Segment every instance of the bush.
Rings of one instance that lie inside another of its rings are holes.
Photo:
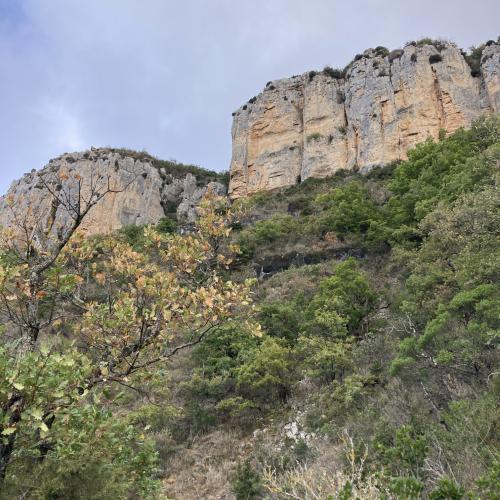
[[[328,76],[335,79],[343,79],[345,76],[343,70],[337,68],[333,69],[333,68],[329,66],[325,66],[324,70],[323,68],[323,73]]]
[[[432,64],[437,63],[442,61],[442,56],[439,54],[431,54],[433,55],[429,56],[429,63]]]
[[[178,227],[178,222],[172,218],[168,217],[164,217],[156,224],[155,229],[160,233],[166,234],[170,234],[175,233]]]
[[[381,57],[385,57],[389,55],[389,51],[386,47],[382,46],[378,46],[375,48],[375,52],[377,56]]]
[[[308,74],[308,78],[310,83],[315,77],[318,73],[315,71],[311,71]]]
[[[474,77],[479,77],[480,73],[481,60],[485,44],[475,47],[474,46],[470,47],[468,54],[465,54],[465,59],[469,66],[471,70],[471,75]]]
[[[321,133],[315,132],[308,135],[306,141],[307,139],[307,143],[309,143],[312,141],[316,141],[322,138],[323,136]]]
[[[449,42],[445,40],[436,39],[428,38],[423,38],[415,42],[415,45],[419,47],[427,45],[431,45],[433,46],[440,52],[446,48],[448,46]]]
[[[253,500],[261,497],[262,487],[262,483],[260,475],[252,468],[250,461],[247,460],[246,462],[238,464],[236,470],[230,480],[232,492],[234,493],[236,500]]]
[[[454,482],[451,478],[444,477],[439,480],[437,487],[430,493],[429,498],[431,500],[461,500],[465,498],[465,490]]]
[[[317,202],[324,211],[320,221],[320,226],[326,231],[333,231],[341,237],[351,234],[357,233],[358,234],[367,232],[372,222],[379,220],[381,216],[380,211],[376,204],[371,200],[368,191],[359,182],[353,181],[341,187],[335,188],[329,192],[317,198]]]
[[[258,221],[251,227],[246,228],[238,234],[236,241],[240,247],[241,253],[241,258],[246,259],[250,258],[258,248],[271,245],[278,241],[292,241],[300,237],[304,230],[302,220],[287,214],[276,214],[270,219]]]
[[[272,302],[261,306],[259,313],[259,320],[266,333],[272,337],[280,338],[285,340],[291,344],[295,343],[299,335],[303,316],[301,309],[296,302],[288,303]]]
[[[366,275],[359,270],[356,260],[351,257],[335,266],[332,276],[321,281],[319,285],[319,290],[312,300],[307,310],[307,317],[325,330],[325,328],[329,337],[344,336],[348,333],[353,334],[360,334],[362,321],[372,310],[376,302],[376,296],[367,280]]]

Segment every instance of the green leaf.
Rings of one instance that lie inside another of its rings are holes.
[[[7,427],[9,428],[5,428],[2,432],[2,435],[9,435],[13,434],[16,430],[16,427]]]
[[[43,416],[43,411],[39,408],[34,408],[30,410],[30,414],[37,420],[42,420]]]

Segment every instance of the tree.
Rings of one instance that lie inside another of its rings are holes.
[[[372,290],[364,273],[359,270],[356,260],[351,257],[336,265],[332,276],[321,281],[318,292],[313,298],[306,311],[312,322],[311,326],[315,325],[332,337],[343,337],[348,334],[359,335],[365,318],[374,308],[376,301],[376,295]]]
[[[148,252],[137,253],[130,245],[111,236],[86,239],[78,231],[86,215],[112,188],[108,179],[96,175],[86,181],[77,176],[72,179],[43,179],[45,194],[64,215],[57,226],[32,207],[23,215],[11,200],[14,228],[4,232],[0,244],[0,313],[6,324],[4,352],[6,359],[6,375],[0,391],[1,418],[0,423],[0,480],[4,479],[13,455],[35,447],[42,458],[56,446],[55,422],[89,402],[89,396],[114,383],[130,387],[134,373],[149,370],[183,350],[199,343],[219,325],[250,304],[250,282],[238,284],[223,279],[221,271],[228,267],[237,248],[224,244],[235,216],[229,209],[227,200],[209,192],[199,209],[200,218],[194,232],[185,235],[160,233],[151,228],[144,230]]]
[[[380,211],[376,204],[371,199],[367,189],[358,182],[354,181],[346,184],[318,197],[317,201],[325,212],[320,224],[327,230],[333,231],[342,237],[348,234],[357,233],[366,233],[371,224],[380,220]]]

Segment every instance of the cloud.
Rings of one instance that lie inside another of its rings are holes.
[[[360,0],[349,2],[333,0],[185,0],[178,2],[162,0],[0,0],[0,190],[4,192],[11,180],[32,168],[41,168],[50,158],[67,151],[102,145],[123,146],[147,150],[163,158],[174,158],[219,170],[229,166],[231,112],[262,89],[266,81],[325,66],[344,66],[356,52],[381,44],[394,48],[411,39],[425,35],[449,37],[466,47],[497,36],[498,3],[492,0],[475,1],[474,7],[464,0],[406,2],[399,0]]]

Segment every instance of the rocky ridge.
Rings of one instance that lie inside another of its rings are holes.
[[[108,194],[93,207],[86,218],[82,229],[88,234],[108,233],[129,225],[139,225],[156,223],[165,216],[173,217],[190,223],[196,218],[196,207],[206,190],[210,188],[219,194],[226,194],[226,188],[222,183],[217,181],[218,174],[193,167],[184,167],[174,162],[162,162],[147,154],[126,150],[106,148],[93,148],[89,151],[72,153],[68,153],[49,161],[47,165],[39,171],[33,170],[12,184],[7,194],[0,198],[0,226],[8,227],[13,225],[12,209],[8,205],[14,203],[16,213],[26,213],[30,210],[36,210],[43,221],[52,218],[57,222],[54,226],[64,225],[68,216],[67,212],[57,209],[55,215],[52,211],[52,198],[45,189],[44,182],[57,180],[57,189],[65,191],[77,176],[86,182],[93,176],[98,175],[116,191]]]
[[[231,176],[229,192],[233,199],[259,191],[289,186],[311,177],[327,177],[341,169],[368,169],[405,158],[408,149],[429,137],[438,138],[441,129],[452,132],[482,115],[500,111],[500,44],[491,40],[483,48],[478,70],[469,66],[465,53],[451,42],[423,42],[411,42],[401,49],[388,52],[386,48],[369,49],[355,59],[344,71],[332,70],[318,73],[313,71],[289,78],[268,82],[264,90],[233,113]]]

